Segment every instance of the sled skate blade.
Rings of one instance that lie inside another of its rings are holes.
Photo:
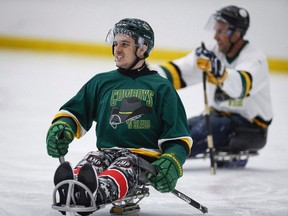
[[[66,180],[61,182],[56,185],[53,191],[53,201],[52,208],[66,214],[67,215],[75,215],[76,212],[81,213],[89,212],[91,213],[100,209],[102,207],[100,206],[96,206],[96,203],[94,197],[92,193],[87,186],[82,183],[75,180]],[[76,205],[76,198],[74,194],[74,189],[76,185],[79,187],[83,188],[87,193],[91,200],[90,206],[89,207],[81,205]],[[59,197],[57,195],[57,190],[62,186],[67,184],[68,186],[68,192],[66,202],[65,204],[61,204],[59,201]]]
[[[258,155],[258,153],[257,152],[241,151],[239,152],[217,152],[216,159],[216,163],[218,168],[244,168],[248,162],[249,157]]]
[[[140,211],[140,208],[138,204],[134,205],[136,204],[130,204],[132,205],[126,204],[128,205],[120,206],[113,206],[110,211],[110,214],[115,215],[120,215],[131,214],[136,213]]]
[[[134,193],[120,200],[113,202],[112,205],[113,205],[110,210],[110,214],[115,215],[123,215],[137,213],[140,211],[140,207],[138,204],[142,199],[149,196],[150,195],[149,190],[149,188],[148,188],[144,186],[137,188],[134,192]]]
[[[215,152],[214,159],[216,163],[218,168],[244,168],[248,162],[248,159],[252,156],[257,156],[259,152],[255,151],[256,152],[249,151],[231,152],[217,151],[219,152]],[[209,159],[210,156],[208,151],[205,153],[201,154],[191,157],[191,159]]]

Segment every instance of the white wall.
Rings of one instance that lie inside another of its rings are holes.
[[[216,10],[224,6],[235,4],[246,8],[250,13],[251,21],[251,25],[246,38],[263,50],[269,57],[282,58],[288,59],[288,30],[287,26],[288,20],[288,0],[216,0],[124,0],[0,0],[0,35],[4,35],[29,36],[39,38],[58,39],[89,42],[103,42],[108,31],[119,20],[126,17],[135,17],[143,19],[150,23],[155,32],[156,42],[156,47],[161,48],[180,49],[189,50],[199,46],[201,41],[207,39],[207,32],[203,29],[210,15]]]

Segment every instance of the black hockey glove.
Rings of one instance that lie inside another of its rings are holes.
[[[197,60],[197,67],[207,73],[208,76],[207,79],[209,82],[219,86],[222,84],[227,77],[227,72],[224,65],[222,63],[216,56],[214,52],[210,51],[205,48],[204,44],[202,44],[202,46],[196,49],[195,56],[196,54]]]

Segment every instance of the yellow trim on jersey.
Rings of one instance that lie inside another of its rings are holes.
[[[252,122],[263,128],[268,128],[268,125],[263,122],[259,121],[259,120],[255,118],[251,121],[254,121]]]
[[[181,83],[179,74],[176,69],[171,63],[167,62],[161,65],[166,68],[169,72],[172,77],[173,83],[175,89],[180,89],[181,87]]]
[[[162,144],[168,141],[179,140],[180,140],[186,143],[187,147],[189,150],[189,152],[187,152],[187,158],[190,155],[193,142],[192,138],[190,136],[187,136],[183,137],[179,137],[172,139],[162,139],[158,141],[158,145],[161,150],[162,150]]]
[[[53,120],[63,117],[69,117],[73,119],[77,126],[77,130],[75,134],[75,137],[79,139],[81,136],[81,125],[77,119],[73,116],[68,114],[69,113],[65,113],[61,112],[63,113],[59,113],[55,115]]]
[[[246,73],[248,72],[242,71],[240,71],[240,73],[245,79],[246,84],[245,87],[246,85],[245,93],[245,97],[249,94],[251,87],[252,83],[251,82],[250,76]]]
[[[193,144],[193,142],[191,138],[181,138],[180,140],[184,141],[188,146],[189,152],[188,153],[188,157],[191,153],[191,149]]]
[[[162,154],[161,152],[153,151],[154,150],[141,149],[127,148],[133,153],[137,153],[135,154],[143,155],[149,157],[156,158],[158,159]]]

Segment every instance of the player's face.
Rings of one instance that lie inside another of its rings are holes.
[[[228,24],[221,22],[216,22],[215,25],[214,29],[215,31],[214,39],[215,39],[218,45],[219,49],[220,52],[227,53],[227,52],[229,49],[231,44],[230,40],[231,30],[228,29]]]
[[[117,68],[118,67],[120,67],[126,69],[130,68],[133,63],[134,63],[136,56],[135,57],[135,52],[137,48],[135,42],[135,40],[131,37],[127,35],[119,34],[115,36],[113,44],[114,48],[113,52]]]

